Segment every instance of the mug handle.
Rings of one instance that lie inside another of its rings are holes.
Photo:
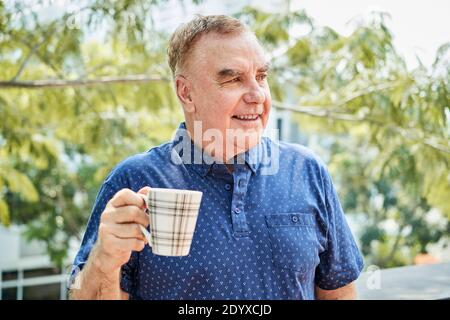
[[[148,241],[148,245],[151,247],[153,246],[152,241],[151,235],[150,233],[143,225],[139,224],[140,229],[144,236],[147,240]],[[141,194],[139,194],[142,198],[144,201],[146,209],[145,210],[146,213],[149,214],[148,205],[148,200],[146,196]],[[149,218],[150,220],[150,217]]]
[[[141,231],[147,240],[148,242],[148,244],[151,248],[152,246],[152,241],[150,232],[143,226],[139,224],[139,228],[140,226]]]

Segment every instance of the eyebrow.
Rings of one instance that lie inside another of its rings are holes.
[[[224,68],[217,72],[216,78],[219,80],[220,80],[233,77],[240,76],[244,73],[242,72],[234,69],[228,68]],[[268,72],[270,69],[270,63],[265,63],[264,66],[263,66],[256,71],[259,73],[264,72]]]
[[[271,66],[269,62],[268,62],[263,65],[265,66],[263,66],[257,70],[259,71],[257,72],[269,72],[269,71],[271,68]]]
[[[240,71],[228,68],[223,68],[225,69],[222,69],[218,72],[216,77],[218,80],[222,79],[229,78],[242,75],[242,71],[241,73]]]

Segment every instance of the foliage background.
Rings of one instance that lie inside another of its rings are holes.
[[[113,2],[82,1],[51,17],[36,15],[29,1],[0,2],[0,222],[5,225],[25,223],[27,238],[45,241],[51,259],[60,266],[64,263],[70,238],[81,238],[96,193],[105,176],[120,160],[168,140],[182,117],[170,80],[170,72],[164,57],[169,34],[156,29],[149,13],[165,1],[121,0]],[[417,253],[426,253],[431,243],[449,243],[450,219],[450,128],[449,121],[450,81],[450,43],[442,44],[430,69],[419,63],[419,68],[409,69],[393,45],[391,32],[386,25],[387,13],[377,12],[355,20],[353,33],[346,37],[327,27],[320,26],[304,11],[265,12],[252,6],[234,14],[252,27],[272,59],[273,69],[269,79],[275,106],[281,110],[292,110],[292,120],[299,124],[304,140],[327,162],[334,179],[346,213],[359,219],[361,225],[358,237],[367,264],[389,267],[411,264]]]

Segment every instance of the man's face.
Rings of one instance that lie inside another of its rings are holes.
[[[225,139],[232,140],[229,132],[236,134],[241,137],[246,136],[245,140],[231,142],[237,150],[233,154],[229,154],[226,158],[245,151],[259,143],[260,135],[267,124],[271,102],[270,90],[267,81],[268,64],[263,50],[252,34],[246,33],[235,35],[221,35],[214,33],[201,36],[187,60],[184,76],[189,80],[190,86],[189,90],[192,103],[191,113],[185,111],[188,129],[192,129],[193,121],[201,121],[203,132],[209,129],[217,129]]]

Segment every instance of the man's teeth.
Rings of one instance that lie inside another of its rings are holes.
[[[255,120],[260,116],[256,115],[236,115],[235,117],[241,120]]]

